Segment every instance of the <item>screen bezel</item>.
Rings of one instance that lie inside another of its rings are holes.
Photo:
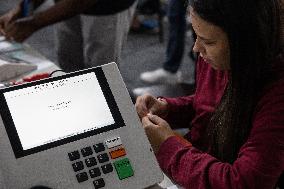
[[[13,150],[16,158],[20,158],[46,150],[56,147],[79,140],[95,135],[112,130],[125,126],[124,121],[122,117],[109,85],[102,68],[101,67],[98,67],[79,71],[66,74],[61,76],[49,78],[45,79],[14,86],[2,89],[0,89],[0,112],[5,128]],[[46,144],[35,147],[30,149],[24,150],[22,146],[14,123],[7,103],[5,98],[4,93],[38,85],[72,77],[81,75],[86,74],[91,72],[95,73],[102,91],[114,120],[115,123],[101,128],[89,131],[76,135],[72,136],[56,141]]]

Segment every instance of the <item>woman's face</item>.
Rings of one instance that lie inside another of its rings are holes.
[[[191,8],[190,11],[190,15],[192,23],[193,28],[197,36],[193,49],[194,52],[199,52],[201,57],[216,70],[229,70],[230,68],[230,50],[229,46],[228,37],[226,33],[219,27],[208,22],[203,19]]]

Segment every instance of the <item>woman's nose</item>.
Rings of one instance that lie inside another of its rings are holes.
[[[196,42],[195,42],[192,50],[196,53],[197,53],[197,49]]]
[[[195,53],[199,53],[200,55],[205,54],[205,50],[203,46],[202,46],[198,40],[199,39],[197,39],[194,44],[193,49],[193,50]]]

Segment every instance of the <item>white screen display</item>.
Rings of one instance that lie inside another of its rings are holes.
[[[106,126],[110,125],[115,123],[105,98],[101,89],[95,73],[88,73],[82,75],[38,85],[4,93],[13,121],[24,151],[25,150],[59,140],[64,138],[100,128]]]

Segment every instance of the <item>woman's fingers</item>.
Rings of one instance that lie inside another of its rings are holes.
[[[144,101],[143,97],[141,96],[139,96],[136,101],[135,106],[137,112],[141,120],[144,116],[146,116],[148,112],[146,104]]]
[[[162,126],[165,122],[165,120],[156,115],[150,114],[147,115],[147,116],[149,120],[150,121],[155,124],[158,125]]]
[[[155,97],[152,96],[148,94],[144,94],[146,95],[140,96],[138,97],[135,104],[136,109],[138,114],[140,118],[141,119],[149,113],[153,107],[153,106],[155,103]]]
[[[144,128],[147,127],[155,126],[155,124],[150,120],[148,116],[144,116],[142,119],[142,124]]]

